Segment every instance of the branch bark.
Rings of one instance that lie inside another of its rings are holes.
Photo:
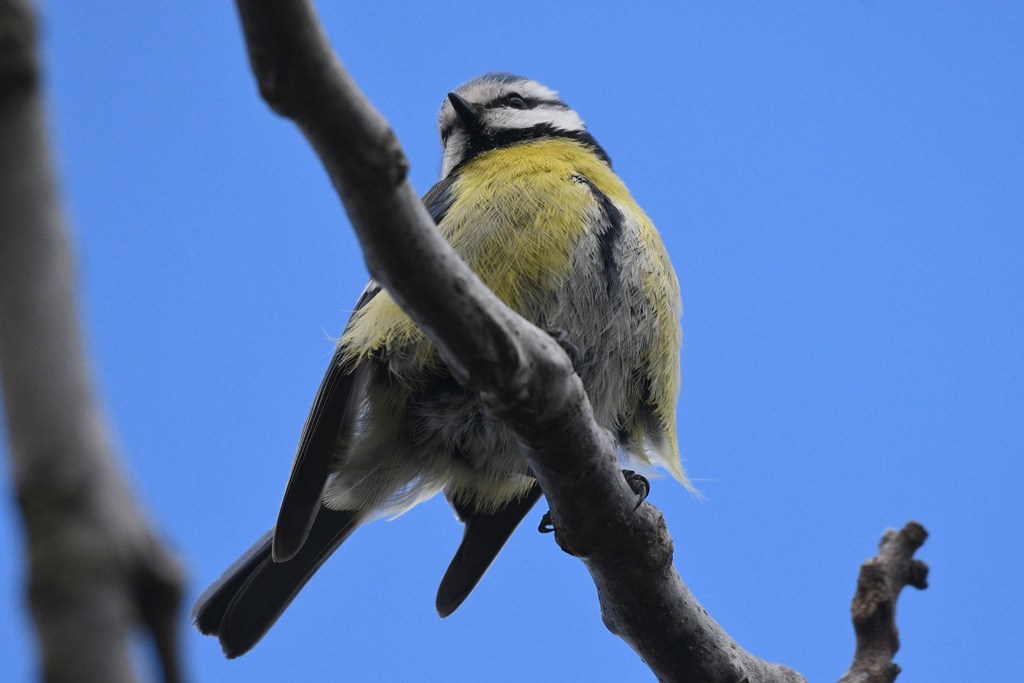
[[[0,373],[13,473],[28,549],[28,600],[38,637],[43,680],[55,683],[67,681],[126,682],[135,680],[128,644],[132,630],[141,622],[153,634],[165,681],[181,681],[177,654],[178,612],[183,580],[176,560],[157,538],[131,494],[115,459],[107,424],[95,398],[80,336],[74,289],[74,263],[49,153],[36,44],[36,21],[32,6],[24,0],[0,0]]]
[[[792,682],[805,680],[791,669],[759,660],[743,650],[699,605],[672,565],[673,547],[661,514],[647,502],[635,511],[636,498],[619,471],[613,440],[596,425],[587,396],[566,355],[550,337],[505,307],[470,271],[442,237],[406,178],[407,162],[387,122],[372,107],[335,57],[308,0],[237,0],[253,72],[263,96],[274,111],[294,121],[317,152],[345,206],[361,244],[369,271],[436,344],[457,379],[480,395],[490,410],[515,430],[548,501],[559,546],[584,561],[595,580],[605,625],[629,643],[662,682]]]
[[[893,683],[900,672],[900,667],[892,661],[899,646],[898,630],[895,621],[897,601],[902,590],[907,584],[921,590],[927,587],[928,565],[913,558],[914,554],[924,543],[928,534],[922,525],[911,520],[898,532],[891,529],[886,531],[880,543],[878,555],[864,562],[861,568],[856,592],[851,607],[857,643],[853,663],[838,683]]]

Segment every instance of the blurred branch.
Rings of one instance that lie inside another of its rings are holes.
[[[276,112],[293,120],[316,150],[343,202],[362,245],[368,269],[436,344],[456,379],[479,394],[491,411],[515,430],[548,501],[559,545],[585,562],[597,585],[604,621],[610,630],[626,639],[662,681],[804,681],[798,674],[782,666],[763,662],[741,649],[699,605],[672,566],[673,548],[661,514],[646,502],[636,511],[636,497],[620,473],[613,442],[595,423],[587,396],[566,355],[550,337],[505,307],[471,272],[442,237],[406,178],[407,162],[387,122],[373,108],[336,59],[308,0],[237,0],[251,62],[262,96]]]
[[[861,568],[856,592],[851,607],[857,642],[853,663],[838,683],[893,683],[900,672],[900,667],[892,661],[899,646],[898,630],[895,622],[896,606],[901,590],[908,585],[921,589],[927,588],[928,565],[912,556],[925,543],[928,533],[918,522],[909,521],[900,532],[891,529],[886,531],[880,543],[878,555],[864,562]]]
[[[181,681],[177,655],[178,609],[183,578],[176,560],[158,539],[130,493],[115,458],[107,425],[95,398],[80,335],[74,288],[74,264],[49,152],[36,41],[36,19],[32,6],[24,0],[0,0],[0,369],[14,483],[23,520],[28,553],[28,599],[40,647],[42,678],[48,682],[81,681],[117,683],[135,680],[128,644],[132,629],[141,622],[153,634],[166,682]]]

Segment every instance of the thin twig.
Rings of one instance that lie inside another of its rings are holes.
[[[901,669],[892,659],[899,648],[899,637],[895,619],[897,602],[902,589],[908,585],[921,589],[927,588],[928,566],[922,561],[914,559],[914,554],[924,543],[928,535],[923,526],[914,521],[909,521],[900,532],[890,529],[886,531],[880,543],[878,555],[864,562],[861,568],[856,591],[851,608],[856,636],[856,648],[853,663],[838,683],[893,683]]]

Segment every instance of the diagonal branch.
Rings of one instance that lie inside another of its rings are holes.
[[[181,680],[177,654],[178,610],[183,581],[177,561],[158,539],[131,494],[116,461],[107,424],[96,401],[80,335],[74,289],[74,264],[49,152],[36,47],[35,14],[27,0],[0,0],[0,374],[13,474],[27,542],[29,602],[40,647],[42,676],[47,682],[86,681],[119,683],[136,680],[128,643],[137,624],[145,625],[154,637],[166,682]]]
[[[895,621],[897,601],[903,588],[908,585],[921,589],[927,588],[928,565],[913,558],[914,554],[924,543],[928,535],[923,526],[911,520],[898,532],[891,529],[886,531],[880,543],[878,555],[864,562],[861,568],[856,592],[851,607],[857,643],[853,663],[838,683],[893,683],[900,672],[900,667],[892,661],[899,646],[898,630]]]
[[[237,0],[251,63],[263,97],[276,112],[293,120],[317,152],[343,202],[362,246],[369,271],[436,344],[457,380],[481,395],[489,409],[515,430],[547,498],[560,546],[583,560],[595,580],[606,626],[626,640],[662,681],[804,681],[791,669],[761,661],[741,649],[699,605],[672,566],[673,546],[660,513],[647,503],[634,511],[636,499],[619,470],[613,442],[595,423],[587,396],[566,355],[550,337],[505,307],[470,271],[441,236],[406,178],[407,163],[386,121],[373,109],[333,54],[308,0]]]

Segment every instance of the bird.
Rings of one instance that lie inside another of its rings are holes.
[[[623,458],[662,467],[689,488],[680,460],[675,417],[680,380],[681,302],[678,281],[659,233],[613,170],[610,159],[580,118],[553,90],[531,79],[494,71],[466,81],[443,99],[438,124],[442,147],[440,180],[421,198],[435,223],[460,257],[505,304],[562,342],[588,395],[597,425],[613,434]],[[380,285],[371,280],[361,295],[337,344],[302,431],[276,524],[200,596],[190,616],[201,633],[217,636],[227,658],[246,653],[264,636],[323,562],[361,525],[380,518],[396,516],[442,491],[464,526],[463,539],[440,584],[434,606],[443,619],[461,605],[542,494],[513,433],[453,378],[435,346]]]

